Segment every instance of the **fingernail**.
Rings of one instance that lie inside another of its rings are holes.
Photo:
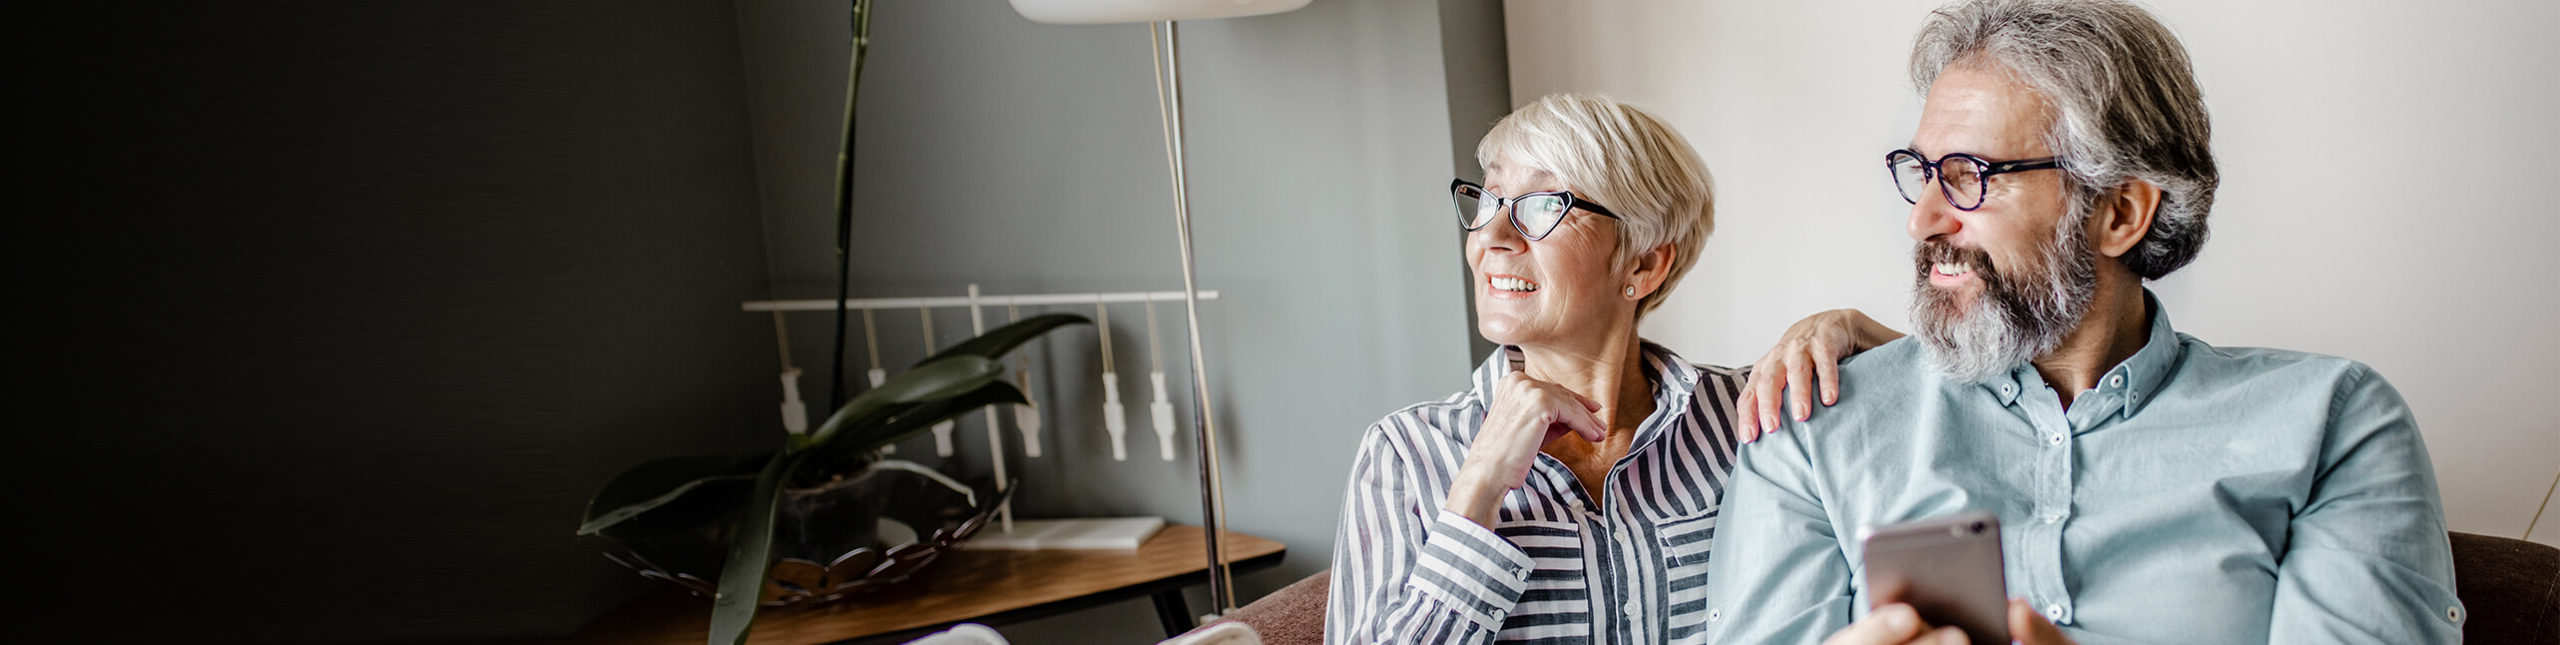
[[[1779,422],[1775,416],[1771,415],[1764,415],[1762,418],[1762,428],[1773,432]]]
[[[1916,617],[1911,609],[1904,605],[1896,605],[1885,610],[1883,618],[1887,626],[1896,631],[1908,630],[1915,626]]]

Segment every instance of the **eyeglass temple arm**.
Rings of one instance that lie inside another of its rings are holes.
[[[2060,157],[2048,157],[2046,158],[2010,161],[1994,164],[1985,172],[1986,176],[1994,174],[2044,169],[2061,167],[2062,161]]]

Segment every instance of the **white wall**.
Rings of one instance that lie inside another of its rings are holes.
[[[2183,331],[2220,345],[2282,347],[2351,357],[2375,366],[2406,395],[2427,435],[2453,529],[2513,537],[2524,533],[2560,467],[2560,338],[2560,258],[2550,247],[2560,236],[2560,197],[2549,189],[2560,163],[2560,4],[2544,1],[2430,3],[2157,1],[2149,5],[2186,42],[2206,94],[2223,181],[2212,220],[2213,238],[2197,262],[2153,286]],[[1647,105],[1685,132],[1716,173],[1722,222],[1692,275],[1644,331],[1697,360],[1738,365],[1756,358],[1788,323],[1815,310],[1852,305],[1903,329],[1909,269],[1903,203],[1889,187],[1880,157],[1909,139],[1919,106],[1904,69],[1909,41],[1935,2],[1798,3],[1637,1],[1586,3],[1506,1],[1514,104],[1558,91],[1599,91]],[[2560,511],[2533,530],[2533,540],[2560,545]]]

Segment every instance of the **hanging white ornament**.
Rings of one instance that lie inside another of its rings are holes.
[[[936,454],[941,457],[949,457],[955,454],[953,439],[953,432],[956,427],[956,421],[947,420],[933,425],[931,430],[935,440]],[[931,357],[938,349],[938,344],[934,341],[933,324],[930,309],[919,306],[923,328],[923,337],[925,345],[925,355]]]
[[[1121,400],[1110,340],[1111,332],[1107,306],[1097,297],[1098,327],[1103,368],[1102,381],[1106,397],[1103,407],[1105,427],[1109,435],[1114,461],[1126,461],[1125,435],[1127,430],[1126,409]]]
[[[869,367],[866,375],[870,387],[876,389],[886,382],[886,371],[881,367],[875,320],[872,309],[864,308],[862,314]],[[881,447],[878,452],[882,454],[894,454],[897,448],[893,443]]]
[[[1150,406],[1153,428],[1159,441],[1160,459],[1169,462],[1175,459],[1174,437],[1177,430],[1173,408],[1167,395],[1166,377],[1158,350],[1158,325],[1152,298],[1145,301],[1147,320],[1148,353],[1151,364],[1150,380],[1153,387],[1154,401]]]
[[[799,387],[800,370],[793,368],[782,373],[780,379],[784,390],[785,398],[781,405],[781,412],[783,423],[787,432],[793,435],[805,435],[810,427],[805,403],[801,398]]]
[[[1030,351],[1027,347],[1018,350],[1018,367],[1015,373],[1015,382],[1027,402],[1013,406],[1014,420],[1021,437],[1026,458],[1035,458],[1043,456],[1039,432],[1041,426],[1037,401],[1029,381]],[[1019,322],[1019,309],[1008,296],[1008,323]]]
[[[777,336],[777,343],[784,369],[780,376],[785,398],[780,405],[780,412],[787,434],[802,435],[808,431],[808,418],[806,405],[801,397],[799,389],[799,377],[802,372],[793,365],[789,347],[789,335],[780,311],[773,312]]]

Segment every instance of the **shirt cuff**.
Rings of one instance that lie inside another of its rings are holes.
[[[1498,534],[1457,513],[1442,508],[1433,521],[1419,556],[1411,584],[1418,592],[1435,597],[1467,616],[1489,631],[1497,629],[1524,592],[1534,561],[1521,549]]]

